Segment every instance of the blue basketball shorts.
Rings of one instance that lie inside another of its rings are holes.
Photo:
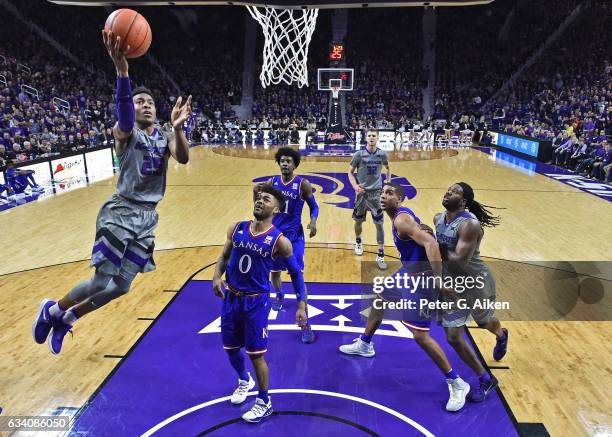
[[[435,319],[436,311],[432,309],[432,305],[437,301],[437,291],[432,281],[431,271],[417,272],[408,266],[403,266],[392,276],[399,275],[403,277],[402,286],[386,289],[379,295],[382,300],[399,304],[395,309],[385,310],[385,319],[400,320],[404,325],[410,329],[420,331],[430,331],[431,322]]]
[[[268,317],[271,309],[268,293],[264,293],[254,296],[238,296],[227,290],[222,304],[221,317],[221,333],[224,350],[238,349],[244,347],[248,354],[259,354],[267,351],[268,339]]]

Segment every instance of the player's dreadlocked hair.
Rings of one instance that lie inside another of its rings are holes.
[[[466,201],[466,206],[469,211],[474,214],[481,224],[482,226],[493,227],[499,225],[500,221],[499,216],[493,216],[488,209],[489,208],[499,209],[494,207],[482,204],[474,200],[474,192],[471,186],[464,182],[458,182],[457,185],[461,186],[463,191],[463,196]]]
[[[296,150],[290,147],[282,147],[277,150],[275,157],[276,162],[280,165],[280,161],[281,157],[286,156],[291,157],[296,169],[300,165],[301,157],[300,153]]]

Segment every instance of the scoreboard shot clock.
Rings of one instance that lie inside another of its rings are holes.
[[[345,53],[345,47],[343,43],[332,43],[330,44],[329,55],[329,61],[333,63],[336,62],[340,62],[344,61]]]

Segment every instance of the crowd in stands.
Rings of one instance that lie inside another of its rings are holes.
[[[554,2],[554,8],[549,1],[531,0],[524,0],[516,2],[505,1],[464,8],[439,8],[437,21],[435,118],[440,119],[456,118],[466,113],[480,116],[482,106],[521,65],[544,43],[547,38],[580,2],[580,0],[562,0]]]
[[[554,141],[553,146],[553,163],[558,166],[562,166],[579,174],[608,183],[612,182],[612,148],[605,135],[593,131],[589,134],[585,134],[584,139],[582,139],[576,134],[569,135],[565,132],[560,133]]]
[[[114,123],[114,69],[103,46],[100,31],[109,12],[102,8],[75,8],[38,2],[12,2],[21,17],[3,21],[0,31],[0,167],[9,162],[14,163],[72,152],[113,142],[111,128]],[[244,17],[242,8],[202,8],[160,15],[144,12],[156,34],[148,56],[130,61],[130,75],[134,86],[145,85],[155,94],[158,118],[167,121],[178,94],[194,96],[194,111],[202,117],[221,119],[234,116],[231,105],[239,103],[241,80]],[[78,59],[76,63],[56,50],[30,23],[41,28]],[[70,26],[60,17],[67,13],[78,26]]]
[[[609,49],[612,39],[609,32],[598,33],[593,37],[592,29],[602,29],[609,25],[612,5],[604,1],[594,1],[589,9],[585,10],[557,41],[504,93],[495,99],[491,112],[493,126],[502,130],[528,136],[553,140],[554,154],[553,163],[593,178],[610,181],[609,170],[612,157],[608,144],[612,134],[612,60]]]
[[[79,87],[78,81],[72,88],[68,85],[74,73],[74,67],[68,66],[59,67],[33,59],[25,60],[13,58],[7,51],[0,50],[0,128],[0,167],[10,161],[14,163],[94,147],[108,143],[111,138],[109,127],[113,107],[106,99],[90,99],[84,89]]]
[[[555,44],[546,51],[519,79],[515,84],[493,102],[491,113],[493,123],[505,130],[532,136],[544,136],[550,139],[555,138],[564,130],[570,137],[574,133],[585,140],[592,131],[612,136],[610,119],[612,112],[612,90],[610,79],[612,75],[612,60],[609,54],[611,39],[609,32],[598,33],[595,39],[589,30],[605,26],[612,12],[612,6],[603,1],[593,2],[592,8],[586,10]],[[567,62],[575,56],[579,56],[575,62]]]
[[[611,85],[610,32],[598,32],[594,39],[592,29],[606,29],[612,7],[602,0],[595,0],[551,47],[507,90],[483,106],[519,66],[535,51],[581,1],[561,0],[552,10],[545,1],[525,0],[521,2],[496,2],[478,7],[437,9],[436,64],[436,96],[434,114],[425,121],[421,112],[421,91],[428,74],[421,69],[423,47],[422,34],[422,9],[414,8],[349,9],[348,16],[346,64],[355,68],[354,90],[345,94],[347,127],[352,130],[374,127],[399,131],[429,129],[441,132],[468,130],[484,132],[488,124],[499,130],[556,141],[555,163],[599,178],[606,165],[582,165],[595,149],[605,151],[605,137],[611,138]],[[154,30],[154,42],[147,56],[130,62],[130,75],[135,85],[147,85],[155,94],[159,119],[166,121],[177,95],[193,94],[196,117],[192,121],[192,140],[220,144],[292,144],[299,129],[307,129],[310,135],[326,126],[330,94],[316,88],[316,67],[328,67],[327,50],[331,37],[332,11],[321,10],[309,55],[310,87],[272,86],[264,89],[256,83],[251,120],[238,120],[231,106],[241,103],[245,12],[243,7],[219,8],[177,8],[161,15],[142,10]],[[0,29],[0,165],[23,161],[112,143],[111,127],[114,122],[114,69],[102,44],[100,30],[109,11],[102,8],[81,9],[40,2],[12,2],[21,15],[43,29],[80,61],[75,63],[59,53],[32,28],[18,19],[7,20]],[[51,14],[70,14],[80,26],[66,26],[62,20],[48,19]]]

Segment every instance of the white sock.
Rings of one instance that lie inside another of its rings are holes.
[[[62,322],[69,325],[73,325],[76,321],[78,318],[75,313],[71,310],[67,310],[62,318]]]
[[[49,309],[49,314],[50,314],[52,318],[59,318],[62,314],[64,311],[59,307],[58,303],[56,303],[51,307]]]

